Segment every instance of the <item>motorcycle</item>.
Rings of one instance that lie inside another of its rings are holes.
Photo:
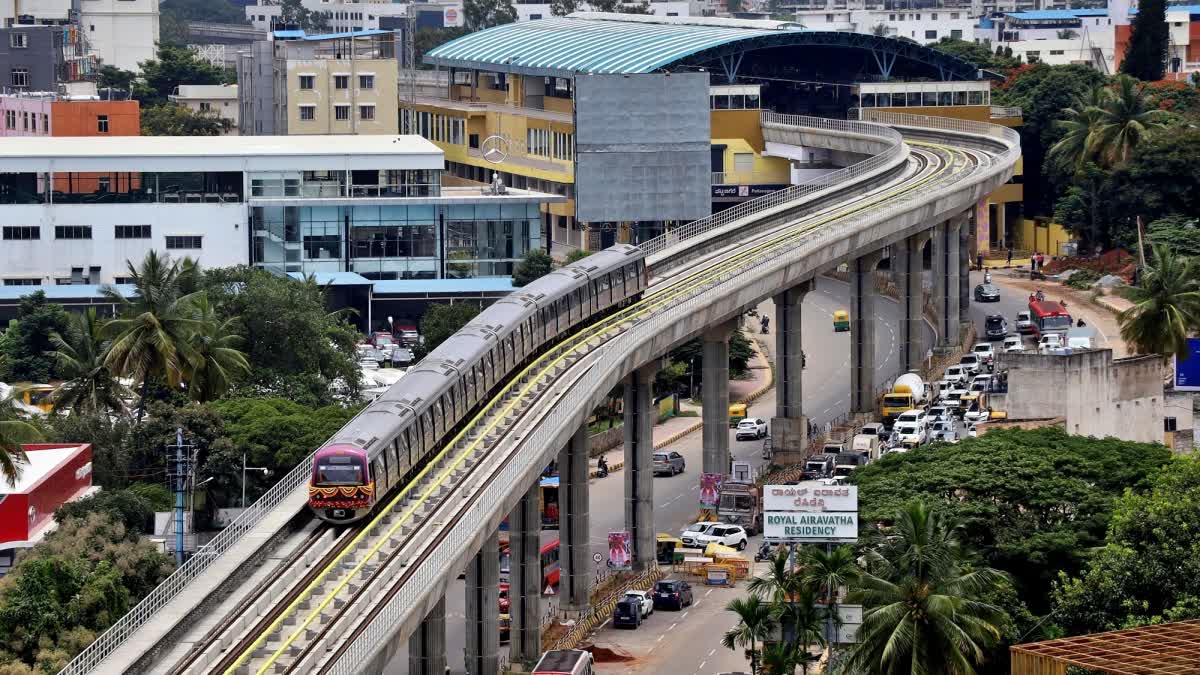
[[[773,552],[771,544],[769,542],[763,541],[755,555],[755,562],[762,562],[771,559]]]

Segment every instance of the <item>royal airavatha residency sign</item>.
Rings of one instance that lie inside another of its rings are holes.
[[[818,481],[809,481],[793,485],[764,485],[764,536],[769,540],[800,543],[851,543],[858,540],[857,486],[826,485]]]

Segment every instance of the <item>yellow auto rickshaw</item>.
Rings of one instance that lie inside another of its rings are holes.
[[[738,403],[729,405],[729,425],[731,429],[737,426],[739,422],[746,418],[748,410],[747,405],[743,403]]]
[[[35,384],[33,385],[26,385],[20,393],[20,400],[26,405],[37,408],[43,412],[50,413],[53,408],[53,402],[51,396],[57,387],[46,384]]]
[[[682,563],[684,557],[682,550],[684,546],[681,540],[666,533],[657,533],[656,538],[656,560],[661,565],[670,565]]]
[[[849,315],[846,310],[836,310],[833,314],[833,320],[834,332],[846,332],[850,330],[850,324]]]

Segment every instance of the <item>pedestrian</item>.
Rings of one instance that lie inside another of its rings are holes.
[[[1036,271],[1036,255],[1031,255],[1030,263],[1031,275]]]
[[[1010,244],[1007,250],[1006,268],[1011,267],[1013,256],[1013,249]]]
[[[1077,322],[1077,327],[1084,327],[1087,325],[1086,324],[1083,318],[1079,318]]]
[[[981,251],[977,255],[977,270],[983,270],[983,255]]]

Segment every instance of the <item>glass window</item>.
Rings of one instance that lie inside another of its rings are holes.
[[[334,83],[335,89],[344,90],[349,88],[349,75],[334,75]]]
[[[28,48],[28,37],[26,33],[19,33],[15,32],[10,34],[10,46],[13,48]]]
[[[360,89],[369,90],[374,88],[374,75],[359,75],[359,85]]]
[[[335,105],[335,120],[342,121],[346,121],[350,119],[350,105]]]
[[[360,105],[359,110],[360,120],[370,121],[375,119],[375,105]]]
[[[315,75],[299,75],[299,89],[304,90],[312,90],[315,86]]]
[[[114,235],[116,239],[147,239],[151,238],[151,225],[116,225],[114,229]]]
[[[3,226],[3,240],[36,240],[40,239],[40,226]]]
[[[98,133],[109,133],[109,119],[108,115],[97,115],[97,129]]]
[[[55,239],[80,240],[88,240],[92,239],[92,226],[55,226]]]
[[[202,248],[202,236],[196,235],[184,235],[180,236],[166,236],[166,249],[171,250],[197,250]]]
[[[315,120],[315,105],[299,105],[299,119],[303,121],[310,121]]]
[[[29,85],[29,68],[12,68],[10,75],[10,82],[11,86],[19,88],[27,88]]]

